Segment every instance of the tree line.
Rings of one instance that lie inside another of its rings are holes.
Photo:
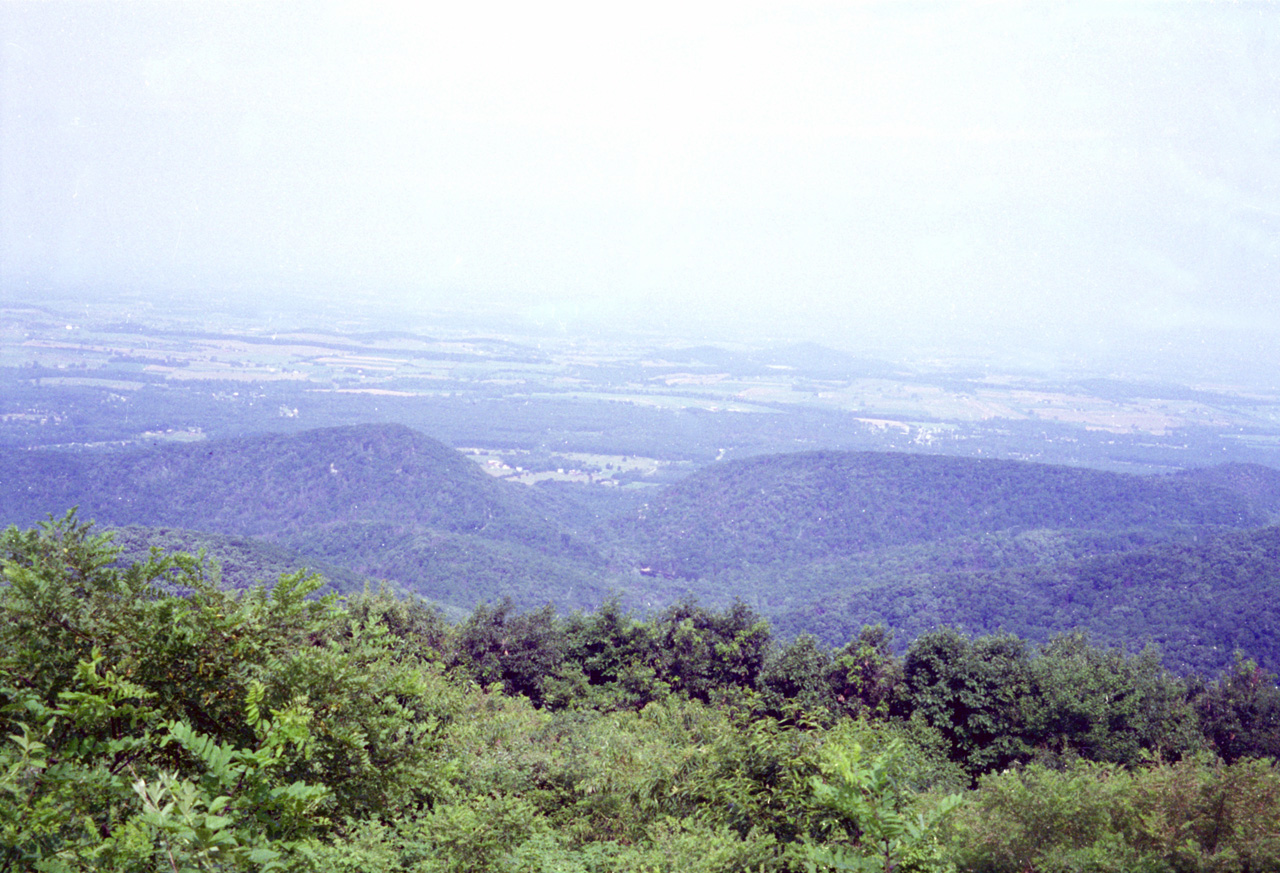
[[[767,622],[741,603],[719,611],[687,600],[646,618],[608,602],[592,612],[518,611],[509,603],[481,606],[452,626],[423,602],[376,590],[344,599],[314,596],[323,580],[300,573],[243,592],[223,588],[204,557],[155,551],[145,560],[122,564],[113,543],[72,514],[30,530],[8,529],[0,546],[0,870],[566,870],[1260,870],[1279,865],[1280,693],[1275,678],[1242,655],[1220,676],[1181,678],[1164,670],[1154,649],[1133,655],[1069,633],[1038,647],[1006,634],[971,637],[946,627],[918,636],[899,657],[885,628],[868,626],[842,646],[774,638]]]

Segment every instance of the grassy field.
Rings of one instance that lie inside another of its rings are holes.
[[[1142,439],[1144,451],[1182,446],[1186,434],[1280,463],[1280,392],[1233,386],[1167,386],[1106,376],[1085,380],[969,370],[959,375],[934,362],[925,370],[904,365],[878,368],[886,374],[867,376],[854,361],[847,370],[762,362],[759,351],[726,346],[688,347],[651,339],[541,336],[495,333],[468,336],[437,330],[380,332],[368,329],[339,333],[204,313],[149,315],[123,303],[101,302],[71,312],[26,306],[0,308],[0,375],[13,387],[0,402],[0,437],[27,443],[64,444],[49,422],[71,417],[68,397],[83,405],[86,391],[173,405],[181,396],[278,404],[287,419],[320,397],[345,398],[336,420],[364,418],[352,404],[365,397],[371,420],[387,414],[379,402],[400,402],[399,414],[421,427],[408,403],[481,402],[555,409],[559,421],[571,407],[594,421],[557,438],[564,465],[535,471],[489,470],[523,482],[547,478],[593,481],[653,475],[616,455],[574,457],[574,452],[607,452],[615,421],[644,421],[660,442],[662,425],[650,417],[695,413],[729,417],[704,438],[715,445],[821,446],[823,436],[801,422],[793,439],[779,417],[818,423],[839,446],[862,435],[868,448],[951,448],[1016,457],[1041,457],[1041,448],[1016,444],[1028,437],[1061,444],[1075,439],[1090,442],[1093,458],[1115,439]],[[132,434],[210,426],[212,422],[148,421]],[[520,447],[537,447],[535,415],[525,437],[512,437]],[[45,422],[48,438],[42,439],[36,420]],[[1210,446],[1199,453],[1216,458]]]

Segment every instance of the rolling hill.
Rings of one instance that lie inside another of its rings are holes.
[[[400,425],[368,425],[109,452],[8,451],[1,454],[0,522],[27,525],[73,506],[103,526],[122,527],[127,547],[150,537],[186,550],[203,545],[230,568],[231,584],[272,578],[291,561],[325,570],[340,590],[381,579],[462,612],[507,596],[519,607],[594,608],[614,591],[632,608],[658,609],[688,595],[715,606],[740,598],[771,619],[784,637],[808,631],[838,645],[867,623],[883,622],[898,631],[900,644],[939,624],[957,624],[973,632],[1008,630],[1035,641],[1080,626],[1101,640],[1132,647],[1156,640],[1179,669],[1212,670],[1229,663],[1233,648],[1243,648],[1275,669],[1280,657],[1269,631],[1280,585],[1280,528],[1271,527],[1280,508],[1280,471],[1237,464],[1164,476],[1141,476],[1010,461],[866,452],[814,452],[756,457],[712,465],[671,486],[649,489],[645,503],[600,521],[613,504],[603,490],[531,487],[492,479],[454,449]]]
[[[556,527],[541,517],[513,489],[504,487],[446,445],[400,425],[365,425],[108,452],[10,451],[3,460],[9,472],[0,488],[0,511],[9,520],[31,521],[78,503],[82,513],[112,524],[151,524],[160,519],[174,526],[266,536],[340,522],[385,521],[503,539],[557,543]]]
[[[783,635],[808,632],[834,644],[848,639],[868,622],[884,623],[898,632],[901,644],[944,623],[972,633],[1008,632],[1038,643],[1073,629],[1086,629],[1095,642],[1134,650],[1150,642],[1160,646],[1165,664],[1176,672],[1211,674],[1231,664],[1234,652],[1241,649],[1271,671],[1280,668],[1280,641],[1274,631],[1280,624],[1280,526],[1251,530],[1206,532],[1175,542],[1153,542],[1131,549],[1071,549],[1078,553],[1044,561],[979,562],[927,560],[927,550],[911,549],[803,565],[772,576],[767,586],[746,578],[738,580],[739,589],[752,592]],[[1018,535],[985,537],[987,547],[1007,554],[1030,542],[1073,546],[1100,541],[1066,532],[1033,531]],[[933,556],[974,543],[954,541],[933,551]],[[785,602],[775,592],[786,592]]]
[[[506,596],[525,606],[553,602],[580,605],[597,602],[606,592],[600,558],[589,544],[556,520],[557,501],[535,489],[495,480],[446,445],[400,425],[365,425],[110,452],[7,451],[0,459],[8,473],[0,484],[0,521],[24,526],[77,505],[81,516],[105,526],[141,526],[178,528],[261,539],[308,558],[394,581],[424,596],[468,609],[478,601]]]
[[[1237,647],[1273,667],[1280,666],[1280,647],[1268,631],[1280,618],[1269,605],[1280,600],[1280,528],[1267,527],[1280,507],[1280,471],[1239,464],[1163,476],[1141,476],[1009,461],[882,453],[817,452],[760,457],[708,467],[665,490],[613,528],[630,530],[637,563],[670,586],[680,584],[714,602],[739,597],[770,617],[783,637],[808,632],[839,646],[867,623],[884,623],[898,632],[900,645],[941,624],[959,625],[973,634],[1006,631],[1038,642],[1074,628],[1087,628],[1098,640],[1132,649],[1151,641],[1160,645],[1171,668],[1211,672],[1228,665]]]
[[[1190,526],[1249,528],[1267,523],[1271,500],[1280,490],[1263,476],[1256,494],[1208,476],[1142,476],[1024,462],[892,453],[852,452],[808,452],[758,457],[707,467],[662,492],[620,525],[631,529],[641,562],[666,575],[693,578],[749,567],[798,565],[887,547],[927,543],[1010,530],[1053,529],[1116,531],[1137,529],[1163,531]]]

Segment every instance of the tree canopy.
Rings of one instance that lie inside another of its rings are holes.
[[[1008,635],[970,637],[948,627],[915,639],[899,659],[883,627],[869,627],[835,650],[810,637],[776,641],[766,621],[742,603],[718,611],[689,600],[645,618],[612,601],[590,614],[482,606],[453,626],[430,606],[383,589],[338,599],[314,576],[296,572],[247,590],[223,587],[205,556],[155,551],[143,561],[122,561],[110,538],[72,514],[30,530],[8,529],[0,547],[0,871],[479,870],[1010,870],[1042,869],[1259,870],[1280,864],[1273,826],[1280,813],[1276,679],[1244,656],[1223,676],[1185,681],[1165,671],[1153,650],[1134,656],[1071,633],[1038,647]]]

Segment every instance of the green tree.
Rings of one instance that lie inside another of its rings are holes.
[[[760,696],[759,706],[764,713],[777,718],[792,717],[829,718],[835,707],[836,700],[831,684],[832,660],[830,651],[811,635],[803,634],[790,643],[772,649],[766,660],[758,681]]]
[[[1194,716],[1187,703],[1185,685],[1162,668],[1158,651],[1151,646],[1135,657],[1117,648],[1103,649],[1091,645],[1086,634],[1078,632],[1057,637],[1042,647],[1030,663],[1032,689],[1025,701],[1028,739],[1048,763],[1077,756],[1096,761],[1136,765],[1147,752],[1173,758],[1198,745]]]
[[[441,609],[411,594],[399,596],[383,585],[373,592],[367,588],[361,593],[346,600],[344,621],[350,625],[373,622],[384,625],[390,633],[404,641],[416,657],[428,660],[441,658],[449,644],[449,626]]]
[[[829,678],[836,701],[842,711],[852,716],[886,717],[901,708],[903,687],[903,664],[892,652],[892,634],[883,624],[863,627],[858,635],[835,653]]]
[[[566,632],[568,640],[567,661],[578,666],[592,690],[591,705],[598,709],[631,708],[638,709],[669,692],[669,686],[658,680],[655,668],[657,661],[652,628],[623,610],[616,598],[610,598],[592,613],[576,613],[567,619]]]
[[[816,802],[836,815],[833,824],[844,831],[844,838],[821,843],[808,842],[804,849],[812,869],[820,867],[824,869],[892,873],[907,864],[914,870],[940,869],[936,831],[938,823],[962,801],[959,794],[944,795],[925,804],[908,782],[912,767],[909,750],[902,740],[895,737],[877,754],[867,754],[860,743],[829,743],[823,750],[822,775],[811,780]]]
[[[667,609],[652,624],[658,678],[691,697],[705,701],[736,689],[755,689],[771,642],[771,633],[767,622],[743,603],[738,602],[723,612],[713,612],[687,599]]]
[[[985,776],[945,827],[948,854],[962,870],[1016,873],[1027,871],[1096,871],[1102,873],[1141,871],[1185,873],[1241,873],[1280,869],[1280,844],[1274,823],[1280,819],[1280,775],[1273,760],[1244,759],[1230,766],[1209,755],[1190,755],[1175,763],[1155,762],[1132,768],[1078,760],[1054,770],[1038,764]]]
[[[903,708],[945,737],[951,748],[951,758],[963,765],[973,777],[1026,758],[1029,750],[1023,705],[1032,688],[1027,644],[1011,635],[990,635],[971,640],[953,628],[942,628],[917,638],[909,648],[904,661],[904,682],[908,691]]]
[[[346,621],[331,598],[312,598],[322,580],[299,573],[244,593],[223,592],[197,557],[153,554],[146,562],[119,567],[108,535],[96,534],[72,514],[29,531],[7,530],[0,541],[6,585],[0,588],[0,751],[0,789],[10,800],[0,810],[0,869],[156,869],[158,845],[165,847],[167,869],[221,869],[234,858],[266,868],[307,850],[317,839],[337,838],[348,819],[417,808],[442,792],[435,760],[441,731],[457,710],[456,699],[436,667],[415,658],[407,644],[378,621]]]
[[[1102,873],[1170,870],[1134,845],[1130,829],[1133,819],[1133,783],[1130,774],[1117,766],[1078,761],[1059,772],[1036,764],[986,775],[948,825],[951,854],[962,870],[979,870],[994,873],[1023,873],[1027,871],[1096,871]]]
[[[565,631],[549,604],[535,611],[519,613],[508,598],[496,607],[480,605],[456,631],[453,648],[453,666],[482,685],[501,683],[506,694],[527,696],[536,706],[546,703],[550,682],[562,672],[568,643]]]
[[[1232,669],[1195,693],[1194,708],[1205,739],[1224,760],[1231,763],[1246,757],[1267,757],[1280,760],[1280,692],[1275,675],[1259,667],[1257,663],[1238,652]]]

